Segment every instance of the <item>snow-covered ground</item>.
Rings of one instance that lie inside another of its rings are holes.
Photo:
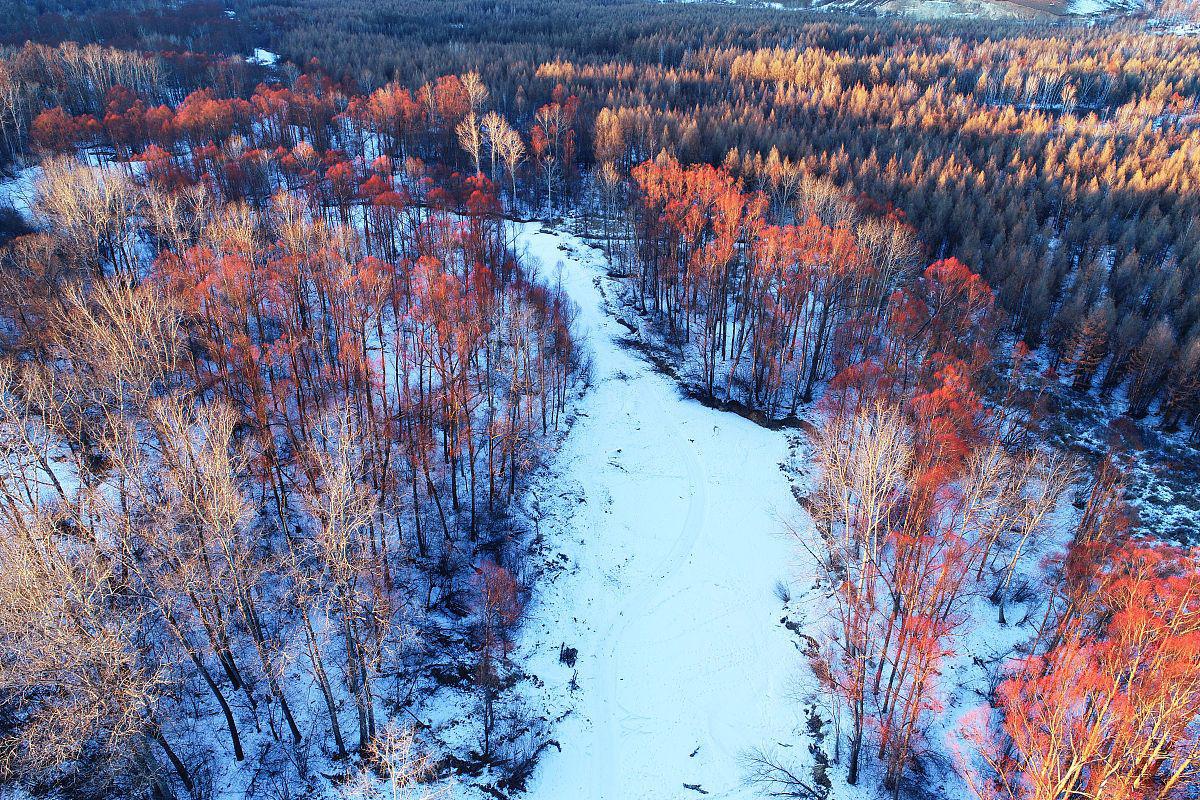
[[[1132,12],[1140,10],[1143,5],[1142,0],[1070,0],[1067,4],[1067,13],[1079,16],[1098,16],[1106,14],[1115,14]]]
[[[0,177],[0,207],[11,207],[27,220],[33,220],[33,205],[36,194],[36,186],[41,176],[42,171],[40,166],[32,165],[17,168],[11,177]]]
[[[741,783],[740,754],[750,748],[798,745],[802,710],[796,682],[803,663],[790,633],[780,623],[783,607],[772,588],[781,579],[802,591],[813,582],[783,530],[801,516],[784,464],[789,460],[789,433],[767,430],[733,414],[713,410],[681,396],[676,384],[618,341],[627,332],[605,305],[615,290],[598,253],[573,235],[544,231],[534,222],[520,228],[518,245],[552,277],[559,268],[563,285],[580,307],[579,333],[593,360],[593,386],[581,402],[573,428],[557,457],[553,481],[538,491],[537,503],[550,512],[541,525],[549,560],[564,567],[538,587],[516,654],[537,678],[530,701],[561,721],[551,731],[562,751],[547,750],[529,787],[531,800],[647,800],[701,796],[725,798],[758,796]],[[560,661],[560,645],[578,650],[574,668]]]
[[[269,67],[277,65],[279,61],[279,55],[270,51],[260,48],[255,48],[254,54],[246,58],[246,62],[262,66]]]

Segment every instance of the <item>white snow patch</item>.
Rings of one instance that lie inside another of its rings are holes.
[[[1092,16],[1101,14],[1121,8],[1123,4],[1111,2],[1113,0],[1071,0],[1068,4],[1067,9],[1067,13],[1080,16]]]
[[[254,54],[246,58],[247,63],[256,64],[262,66],[269,67],[277,65],[280,59],[279,55],[270,51],[259,48],[255,48]]]
[[[19,168],[12,177],[0,180],[0,207],[9,207],[15,210],[28,221],[33,218],[33,205],[36,194],[36,186],[42,175],[42,168],[36,164]]]

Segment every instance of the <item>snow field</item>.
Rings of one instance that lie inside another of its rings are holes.
[[[597,254],[575,236],[543,231],[533,222],[519,227],[518,250],[542,263],[542,274],[552,280],[556,272],[580,309],[578,332],[593,361],[592,386],[579,405],[574,426],[557,456],[553,484],[539,491],[552,514],[542,524],[549,552],[567,567],[556,579],[544,581],[530,607],[516,654],[541,681],[531,704],[545,708],[550,720],[566,715],[551,731],[562,751],[546,750],[529,789],[531,800],[621,800],[692,797],[735,798],[758,796],[743,784],[738,755],[750,748],[800,743],[801,710],[799,676],[807,673],[791,634],[780,623],[784,608],[772,589],[779,579],[804,588],[813,582],[783,524],[811,526],[792,497],[790,480],[781,466],[788,458],[788,435],[683,398],[674,382],[617,341],[627,332],[604,307],[615,291]],[[574,669],[559,661],[560,643],[579,652]]]

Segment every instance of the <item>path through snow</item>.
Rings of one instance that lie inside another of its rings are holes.
[[[616,341],[627,332],[604,307],[615,288],[604,272],[599,254],[575,237],[528,224],[520,228],[518,247],[543,264],[543,275],[552,279],[561,261],[564,288],[580,307],[579,332],[594,361],[593,385],[579,406],[578,418],[555,461],[555,477],[542,503],[556,509],[543,528],[551,555],[566,555],[565,572],[541,586],[522,637],[520,654],[544,683],[533,703],[547,706],[552,718],[571,709],[551,732],[563,749],[546,751],[529,790],[532,800],[647,800],[697,797],[726,798],[755,796],[742,784],[738,755],[748,748],[788,743],[800,751],[804,742],[797,734],[801,705],[795,684],[802,658],[780,620],[784,611],[772,588],[782,578],[801,591],[812,582],[796,574],[794,545],[782,534],[783,520],[800,514],[781,464],[789,458],[788,433],[766,430],[736,415],[715,411],[682,396],[675,383]],[[569,688],[573,670],[559,661],[559,643],[578,649],[577,690]]]

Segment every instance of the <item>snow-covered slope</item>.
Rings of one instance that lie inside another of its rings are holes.
[[[675,383],[618,342],[628,332],[605,309],[605,293],[613,290],[592,250],[574,236],[543,232],[533,223],[522,228],[519,242],[550,276],[560,262],[563,283],[580,308],[580,338],[589,344],[594,365],[593,384],[557,462],[556,476],[539,501],[553,512],[542,525],[550,558],[565,565],[558,577],[544,582],[525,625],[520,654],[543,683],[532,703],[547,707],[550,718],[566,715],[551,732],[562,748],[545,752],[529,790],[531,800],[653,800],[657,798],[757,796],[741,784],[740,754],[748,748],[794,742],[801,711],[794,685],[802,663],[788,631],[780,624],[781,604],[772,591],[781,578],[801,587],[812,585],[783,531],[782,516],[793,523],[800,512],[781,464],[789,458],[789,436],[681,397]],[[560,661],[560,644],[578,651],[574,668]]]

